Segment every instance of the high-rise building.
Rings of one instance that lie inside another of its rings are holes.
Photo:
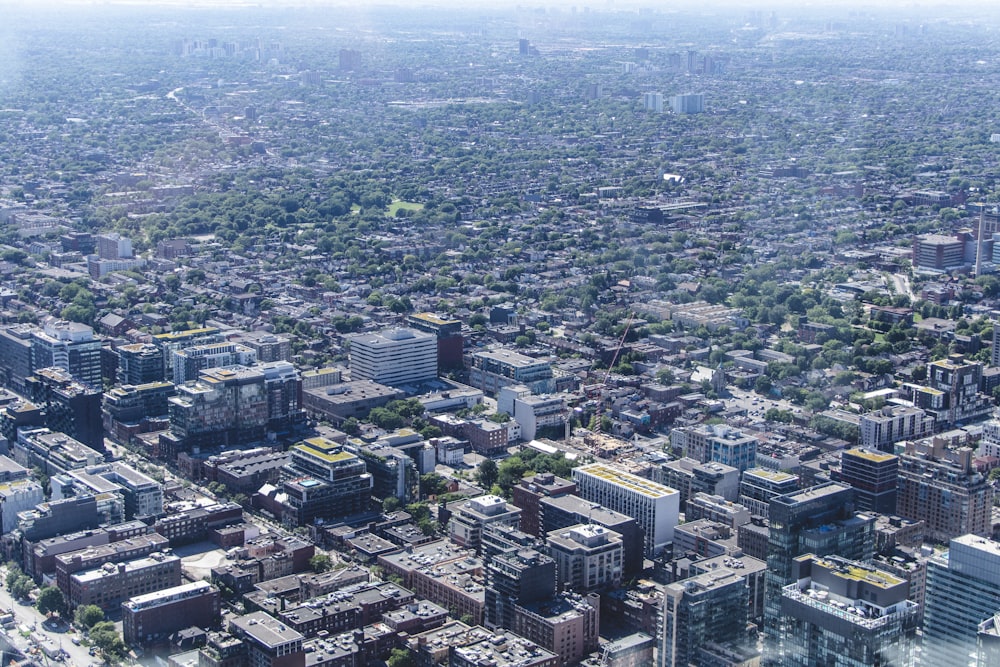
[[[749,588],[745,579],[739,572],[722,566],[708,573],[700,574],[665,586],[661,610],[662,622],[660,636],[659,667],[686,667],[691,664],[711,664],[700,651],[710,643],[744,645],[748,639]]]
[[[993,617],[1000,608],[1000,543],[974,535],[964,535],[951,540],[949,550],[934,556],[927,563],[926,599],[920,660],[921,667],[963,667],[976,664],[977,634],[981,623]]]
[[[305,414],[302,403],[302,381],[298,371],[291,362],[279,360],[260,364],[256,367],[264,374],[264,389],[267,399],[267,427],[269,431],[277,432],[286,431],[304,420]]]
[[[463,347],[464,343],[461,331],[462,324],[460,320],[449,318],[443,318],[431,313],[416,313],[408,316],[406,322],[408,326],[420,331],[433,334],[437,337],[438,359],[439,370],[461,367],[463,363]]]
[[[163,381],[164,377],[163,369],[164,363],[162,349],[150,343],[137,343],[120,346],[115,350],[118,356],[118,383],[125,385],[141,385],[153,382]]]
[[[234,366],[228,368],[203,370],[196,382],[177,386],[177,394],[169,399],[170,432],[160,437],[161,446],[169,447],[176,452],[187,451],[196,446],[243,446],[263,439],[268,421],[268,405],[263,372],[259,369]]]
[[[472,354],[469,384],[491,395],[496,395],[502,387],[515,384],[525,384],[532,393],[539,394],[552,393],[555,389],[552,366],[548,360],[536,359],[508,349],[482,350]]]
[[[107,233],[96,236],[97,246],[97,254],[100,259],[109,259],[111,260],[133,258],[133,253],[131,240],[116,233]]]
[[[934,438],[929,442],[907,442],[906,449],[899,459],[896,512],[902,517],[925,521],[925,534],[929,539],[945,540],[965,534],[990,535],[994,491],[988,480],[973,464],[973,449],[966,447],[950,450],[942,438]]]
[[[203,327],[201,328],[153,335],[153,344],[161,348],[164,366],[164,379],[173,380],[173,369],[171,361],[173,352],[188,347],[196,345],[223,341],[223,337],[219,329],[214,327]]]
[[[620,587],[623,574],[623,546],[621,536],[601,526],[593,524],[580,524],[566,529],[550,532],[546,539],[549,554],[555,560],[559,590],[570,590],[580,593],[599,592]]]
[[[94,337],[93,329],[85,324],[51,319],[43,325],[42,330],[32,331],[31,352],[31,366],[33,370],[51,367],[57,367],[66,371],[79,381],[96,388],[102,388],[101,363],[101,340]]]
[[[502,525],[518,528],[521,510],[515,506],[507,503],[500,497],[492,495],[484,495],[472,499],[456,501],[448,506],[447,510],[449,514],[447,529],[450,539],[460,546],[480,552],[482,547],[482,534],[487,525]]]
[[[39,368],[26,381],[26,392],[29,399],[44,409],[45,423],[51,430],[60,432],[99,452],[105,452],[102,413],[102,392],[99,386],[78,382],[74,376],[60,368]]]
[[[791,493],[798,489],[800,479],[795,475],[781,471],[776,471],[765,468],[753,468],[745,471],[742,476],[738,502],[748,509],[752,515],[766,517],[768,514],[770,502],[773,498]]]
[[[362,65],[362,57],[361,52],[353,49],[345,49],[347,48],[339,50],[339,69],[342,71],[354,71],[360,69]]]
[[[484,625],[492,629],[513,627],[514,612],[517,605],[526,605],[551,598],[556,593],[556,566],[553,559],[533,549],[525,548],[498,554],[489,559],[486,566],[485,615]]]
[[[808,554],[795,559],[793,565],[793,583],[783,587],[780,608],[780,637],[775,654],[768,657],[790,667],[811,667],[815,665],[847,664],[868,665],[916,665],[916,631],[918,623],[918,605],[907,598],[909,586],[906,580],[857,562],[832,556],[823,558]]]
[[[360,334],[349,337],[351,380],[367,380],[391,386],[420,383],[437,377],[437,341],[434,335],[412,329],[398,328],[372,334]]]
[[[539,502],[539,534],[543,535],[580,524],[597,524],[622,536],[624,578],[636,576],[642,572],[644,564],[645,545],[644,532],[635,518],[612,510],[574,495],[565,494],[542,497]]]
[[[649,111],[653,111],[658,113],[662,113],[664,109],[664,101],[662,93],[654,92],[648,92],[643,94],[643,100],[644,110]]]
[[[652,473],[654,480],[679,491],[681,508],[684,509],[689,499],[696,493],[702,493],[721,496],[731,501],[735,501],[738,495],[740,480],[740,473],[736,468],[718,462],[701,463],[694,459],[685,457],[678,460],[664,463]]]
[[[599,632],[600,598],[596,595],[583,596],[573,593],[563,593],[542,601],[515,606],[513,623],[509,630],[560,656],[563,664],[575,664],[598,647]]]
[[[914,237],[912,253],[912,260],[914,268],[938,272],[945,272],[962,267],[965,262],[965,243],[961,238],[936,234],[927,234]]]
[[[921,409],[911,406],[886,406],[880,410],[862,415],[859,422],[859,444],[864,447],[885,452],[892,453],[894,444],[904,440],[919,439],[932,433],[934,429],[934,418]]]
[[[180,349],[173,352],[171,360],[173,383],[178,384],[197,379],[199,372],[204,369],[231,366],[235,365],[252,366],[258,362],[256,353],[252,348],[232,342],[221,342],[197,345]]]
[[[692,114],[704,112],[704,94],[684,94],[671,97],[670,102],[672,111],[677,114]]]
[[[573,469],[573,477],[583,498],[635,518],[645,534],[645,549],[647,557],[653,557],[671,542],[673,530],[678,522],[680,493],[676,490],[643,478],[611,465],[602,463],[592,463]]]
[[[859,511],[890,515],[897,513],[897,490],[899,466],[899,458],[894,455],[860,447],[842,452],[841,459],[841,469],[835,479],[854,488],[856,506]]]
[[[992,401],[979,391],[982,378],[983,363],[966,361],[962,355],[955,354],[943,359],[928,363],[926,386],[907,385],[915,405],[934,417],[937,427],[984,418],[990,414],[993,408]]]
[[[19,393],[25,393],[25,379],[30,376],[33,369],[32,362],[32,334],[34,327],[30,325],[19,324],[0,328],[0,383]]]
[[[798,556],[809,553],[823,556],[834,554],[853,560],[868,561],[874,556],[874,517],[854,513],[854,492],[850,487],[831,482],[773,498],[769,507],[769,520],[765,606],[765,637],[767,646],[773,646],[779,632],[778,622],[783,588],[794,581],[794,561]]]
[[[538,473],[533,476],[521,479],[512,491],[512,503],[521,509],[520,530],[535,536],[540,536],[540,501],[543,497],[573,494],[576,490],[576,484],[558,477],[550,473]]]
[[[715,462],[731,466],[742,472],[756,465],[757,439],[741,431],[722,424],[700,424],[696,426],[675,428],[671,432],[670,439],[671,447],[684,453],[684,456],[694,459],[702,463]]]

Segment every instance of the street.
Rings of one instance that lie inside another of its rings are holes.
[[[15,626],[3,632],[8,640],[28,657],[33,657],[40,664],[59,664],[56,660],[50,659],[41,654],[33,656],[29,653],[33,648],[45,646],[52,655],[61,648],[66,657],[63,664],[81,667],[102,663],[101,658],[90,656],[87,647],[72,644],[72,638],[81,637],[79,633],[70,631],[68,622],[61,622],[57,625],[46,624],[47,619],[28,603],[23,604],[13,600],[5,586],[0,586],[0,616],[9,612],[14,614],[16,622]],[[21,631],[22,626],[30,630],[29,637],[24,637]],[[0,577],[6,577],[6,568],[1,568]]]

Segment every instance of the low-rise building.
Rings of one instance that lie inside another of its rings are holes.
[[[194,626],[207,629],[217,626],[221,617],[219,590],[207,582],[197,581],[129,598],[122,605],[123,640],[129,645],[145,645],[162,641],[175,631]]]

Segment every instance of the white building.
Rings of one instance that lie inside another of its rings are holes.
[[[664,101],[662,93],[648,92],[643,95],[644,110],[662,113],[664,109]]]
[[[645,533],[645,550],[648,557],[654,556],[672,541],[674,527],[678,524],[680,493],[676,490],[630,473],[608,464],[594,463],[574,468],[572,477],[578,486],[578,493],[582,498],[634,518]]]
[[[934,418],[920,408],[909,406],[884,406],[881,410],[862,415],[859,422],[860,437],[859,444],[864,447],[890,453],[895,443],[904,440],[919,439],[934,433]]]
[[[174,351],[172,355],[171,363],[173,375],[173,381],[178,384],[198,379],[200,370],[210,368],[218,368],[235,365],[252,366],[257,363],[257,352],[249,347],[241,344],[229,342],[220,342],[197,345]]]
[[[44,493],[42,487],[35,480],[25,479],[20,479],[0,484],[0,517],[2,521],[0,532],[5,534],[18,526],[18,512],[34,509],[37,504],[44,502]]]
[[[361,334],[350,337],[350,367],[352,380],[368,380],[385,385],[396,386],[432,380],[437,377],[437,338],[432,334],[405,328],[398,328],[372,334]]]
[[[556,562],[557,579],[561,589],[574,591],[578,593],[592,592],[619,587],[622,579],[624,546],[620,534],[595,524],[580,524],[568,528],[549,532],[546,540],[550,555]]]

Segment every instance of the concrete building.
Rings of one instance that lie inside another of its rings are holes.
[[[670,105],[673,112],[677,114],[692,114],[704,112],[704,94],[683,94],[670,97]]]
[[[563,665],[576,663],[598,648],[600,605],[599,596],[564,593],[550,599],[515,608],[513,625],[510,630],[519,635],[558,655]]]
[[[136,343],[134,344],[122,345],[116,348],[118,359],[118,370],[117,379],[120,384],[136,386],[164,380],[164,367],[163,350],[157,346],[150,343]]]
[[[783,588],[780,609],[780,640],[774,653],[766,656],[768,663],[805,667],[828,664],[899,665],[916,665],[916,633],[918,622],[918,605],[907,598],[908,586],[905,580],[857,562],[833,556],[823,558],[808,554],[795,558],[793,566],[793,583]]]
[[[198,379],[200,371],[210,368],[215,368],[239,365],[248,367],[253,366],[258,362],[256,351],[247,346],[227,341],[185,347],[174,351],[171,356],[170,363],[172,367],[172,379],[175,384],[181,384]]]
[[[935,438],[928,442],[907,442],[905,452],[900,455],[897,492],[897,513],[904,518],[925,521],[925,535],[931,539],[945,540],[969,533],[986,536],[991,534],[991,515],[994,491],[985,476],[976,469],[972,461],[973,449],[966,447],[949,449],[942,438]]]
[[[472,551],[460,548],[442,540],[415,547],[409,552],[380,555],[377,562],[388,575],[398,575],[402,580],[402,585],[423,597],[449,610],[453,616],[470,615],[475,624],[482,624],[484,617],[486,596],[483,584],[484,564]]]
[[[35,329],[33,325],[18,324],[0,327],[0,383],[21,394],[25,392],[25,379],[33,372],[32,357],[32,333]]]
[[[884,406],[881,410],[861,415],[859,423],[859,443],[862,447],[892,453],[894,444],[903,440],[920,439],[934,432],[934,419],[923,410],[910,406],[896,406]]]
[[[578,467],[573,470],[573,477],[583,498],[635,518],[645,534],[645,550],[648,558],[658,554],[672,539],[673,528],[678,524],[680,495],[678,491],[630,473],[608,464],[594,463]]]
[[[224,341],[220,329],[213,327],[203,327],[195,329],[153,335],[153,344],[161,349],[164,365],[163,378],[169,381],[173,380],[173,368],[170,362],[175,351],[191,346]]]
[[[945,359],[941,359],[927,363],[927,377],[926,386],[906,385],[912,394],[912,399],[915,405],[934,417],[937,428],[980,419],[988,416],[993,410],[992,401],[979,391],[982,379],[983,363],[966,361],[962,355],[954,354]]]
[[[672,448],[683,452],[684,456],[694,459],[702,463],[715,462],[731,466],[742,472],[756,465],[757,439],[738,430],[722,424],[700,424],[695,426],[676,428],[671,431],[670,442]]]
[[[18,526],[18,513],[29,510],[44,501],[44,493],[42,487],[35,480],[25,479],[0,482],[0,534],[7,534]]]
[[[523,548],[497,554],[490,558],[486,566],[485,615],[484,623],[488,628],[495,629],[513,627],[515,608],[551,598],[556,593],[556,563],[552,558],[531,548]]]
[[[569,417],[569,412],[564,395],[529,395],[514,398],[511,416],[521,427],[521,438],[528,441],[533,440],[545,434],[549,434],[553,437],[561,436],[565,430]],[[501,393],[510,388],[506,387],[501,389]]]
[[[751,522],[751,512],[742,504],[729,501],[720,496],[714,496],[703,493],[695,493],[688,501],[685,513],[685,519],[689,521],[701,519],[707,519],[730,526],[734,530],[743,525]]]
[[[773,498],[791,493],[797,490],[799,485],[799,480],[797,476],[786,472],[776,471],[765,468],[753,468],[744,472],[740,484],[740,489],[738,502],[747,508],[753,516],[767,517],[769,504]]]
[[[658,469],[654,469],[654,480],[666,486],[677,489],[680,493],[680,505],[683,510],[692,496],[697,493],[721,496],[727,500],[735,501],[739,495],[740,476],[739,469],[717,462],[701,463],[695,459],[686,457],[678,460],[663,463]]]
[[[949,550],[936,555],[927,562],[926,598],[920,664],[932,667],[951,667],[975,665],[977,650],[977,634],[981,623],[993,617],[1000,608],[1000,543],[974,535],[965,535],[951,539]]]
[[[662,113],[664,109],[664,101],[662,93],[651,92],[643,93],[643,106],[645,111],[653,111],[658,113]]]
[[[437,377],[437,340],[434,335],[412,329],[400,328],[387,330],[374,334],[360,334],[349,337],[350,347],[350,367],[352,380],[366,380],[390,386],[417,384]]]
[[[624,576],[626,578],[639,575],[643,570],[646,542],[643,530],[636,519],[623,513],[614,511],[575,495],[562,495],[541,498],[539,506],[540,536],[581,524],[597,524],[622,536]]]
[[[406,320],[407,325],[413,329],[434,335],[437,339],[437,357],[439,370],[444,370],[462,367],[463,353],[462,321],[455,319],[446,319],[431,313],[415,313],[408,316]]]
[[[122,603],[123,638],[126,644],[132,646],[144,646],[165,640],[173,633],[184,628],[198,627],[206,630],[217,626],[221,620],[220,591],[206,581],[197,581],[133,597]]]
[[[547,535],[546,544],[550,555],[556,564],[557,579],[559,590],[570,590],[580,593],[600,592],[620,586],[623,575],[623,557],[624,551],[621,536],[601,526],[593,524],[580,524],[566,529],[555,531]]]
[[[46,428],[19,429],[17,442],[11,443],[14,459],[26,466],[41,468],[43,473],[51,476],[103,463],[104,455],[79,441],[61,432],[53,432]]]
[[[487,525],[501,525],[518,528],[520,519],[521,510],[515,506],[507,503],[500,496],[486,495],[471,499],[457,501],[448,506],[449,517],[447,525],[447,531],[450,539],[460,546],[481,553],[483,531]]]
[[[449,667],[481,667],[486,664],[492,667],[558,667],[564,663],[559,655],[531,641],[510,632],[500,631],[493,633],[479,629],[475,629],[463,638],[463,644],[450,647]]]
[[[937,272],[946,272],[960,268],[965,264],[965,242],[962,238],[933,234],[927,234],[914,237],[912,256],[913,265],[915,269]]]
[[[506,349],[476,351],[472,355],[470,361],[470,375],[469,384],[492,396],[496,396],[502,387],[514,384],[522,384],[528,387],[533,394],[546,394],[555,390],[555,386],[551,364],[545,360],[540,360]]]
[[[701,649],[710,642],[739,645],[746,644],[749,638],[747,630],[749,602],[749,591],[746,581],[737,571],[724,567],[665,586],[661,610],[662,622],[660,636],[659,667],[679,667],[694,664],[709,664],[701,654]]]
[[[58,587],[68,599],[70,592],[70,576],[78,572],[97,569],[107,563],[118,563],[138,559],[169,548],[169,540],[153,531],[152,533],[137,535],[112,542],[91,544],[70,551],[54,553],[62,548],[56,549],[53,544],[46,545],[48,550],[54,556],[55,580]]]
[[[27,397],[37,406],[43,409],[45,425],[51,429],[65,434],[100,452],[104,452],[103,425],[101,412],[102,394],[100,383],[93,385],[77,381],[74,376],[60,368],[53,367],[37,368],[25,381]]]

